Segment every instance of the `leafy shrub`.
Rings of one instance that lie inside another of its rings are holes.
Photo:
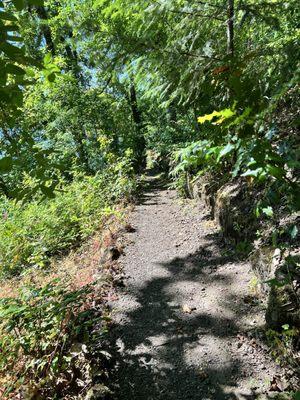
[[[201,140],[203,141],[194,142],[185,147],[178,150],[173,153],[173,161],[174,167],[170,175],[177,176],[182,172],[197,172],[201,169],[217,168],[218,163],[223,154],[221,153],[222,147],[220,146],[214,146],[210,141],[206,140]]]
[[[270,329],[266,332],[267,340],[269,347],[270,347],[272,356],[276,359],[279,364],[284,365],[288,365],[297,371],[299,371],[299,361],[297,360],[296,353],[299,348],[299,329],[293,328],[286,324],[282,326],[282,331],[280,332]]]
[[[25,204],[16,203],[4,198],[1,200],[2,214],[2,222],[0,226],[0,274],[7,275],[18,273],[28,266],[36,266],[43,267],[49,260],[50,256],[66,249],[91,235],[93,231],[100,227],[104,216],[113,212],[112,205],[116,202],[126,198],[132,194],[135,188],[135,183],[130,162],[126,157],[125,159],[115,159],[112,167],[107,169],[93,177],[78,175],[74,182],[61,188],[54,198],[41,201],[37,199]]]
[[[92,309],[90,308],[92,287],[88,286],[76,291],[69,291],[60,284],[54,281],[41,288],[31,287],[21,288],[19,297],[2,299],[0,303],[0,369],[2,374],[6,374],[4,396],[20,388],[36,392],[56,388],[65,381],[69,383],[73,380],[76,374],[75,357],[71,347],[74,342],[78,342],[88,335],[90,325],[96,321],[91,318]],[[27,393],[28,399],[33,393]]]

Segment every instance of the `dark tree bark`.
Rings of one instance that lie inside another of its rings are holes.
[[[146,163],[146,158],[145,153],[146,143],[145,138],[142,131],[142,116],[140,111],[138,107],[136,91],[135,86],[133,80],[131,81],[129,92],[129,96],[128,96],[131,109],[132,113],[133,121],[135,125],[137,134],[135,146],[136,148],[136,154],[137,162],[135,166],[137,170],[145,167]]]
[[[177,122],[177,113],[175,105],[176,104],[172,101],[169,106],[167,111],[169,116],[170,121],[173,122]]]
[[[47,50],[51,52],[52,56],[56,56],[56,48],[52,36],[51,29],[47,23],[48,18],[48,14],[46,9],[42,6],[38,6],[36,9],[38,17],[44,22],[42,28],[42,33],[44,37],[46,44]],[[82,82],[82,77],[80,73],[80,69],[78,65],[78,56],[76,50],[72,50],[70,45],[66,41],[64,37],[60,37],[60,43],[64,45],[69,67],[74,73],[74,74],[79,81]],[[73,36],[72,29],[70,29],[68,36],[71,40]]]
[[[80,161],[84,167],[85,171],[89,174],[93,172],[89,165],[89,159],[85,144],[84,143],[84,136],[85,136],[82,130],[78,127],[76,131],[77,132],[73,134],[76,143],[77,153],[78,153],[78,157]]]
[[[52,37],[51,30],[48,24],[47,23],[43,23],[42,29],[42,33],[43,33],[48,51],[50,51],[53,57],[55,54],[55,46]],[[48,17],[46,9],[42,6],[37,6],[39,7],[36,7],[37,14],[42,21],[47,21]]]
[[[227,52],[228,54],[233,56],[234,52],[234,0],[228,0],[227,15],[228,16],[227,23]]]
[[[42,29],[42,33],[45,39],[47,49],[51,52],[52,56],[56,56],[57,50],[53,41],[52,36],[51,29],[47,23],[48,17],[47,11],[44,6],[40,6],[35,8],[38,16],[44,23]],[[83,83],[82,78],[78,64],[78,56],[76,50],[72,50],[71,46],[67,42],[63,36],[58,39],[60,39],[60,43],[64,46],[67,58],[68,66],[73,72],[79,84],[79,82]],[[77,132],[73,134],[76,143],[77,151],[79,159],[84,166],[87,173],[92,173],[89,163],[88,155],[84,143],[85,135],[79,127]],[[71,28],[67,36],[72,40],[73,34]]]
[[[140,129],[141,127],[142,119],[141,114],[138,107],[137,100],[135,85],[134,85],[133,81],[131,81],[130,90],[130,95],[129,100],[130,98],[130,104],[132,112],[133,120],[137,128]]]
[[[73,72],[78,81],[84,84],[84,79],[79,66],[78,55],[76,49],[72,49],[70,45],[70,44],[67,43],[65,47],[67,57],[68,61],[68,65],[69,67]],[[69,39],[73,40],[73,33],[72,29],[70,29],[68,35]],[[65,40],[62,36],[61,40],[62,44]]]
[[[11,195],[9,189],[4,181],[2,177],[0,177],[0,193],[2,190],[2,192],[8,199],[12,199],[14,197],[12,196]]]

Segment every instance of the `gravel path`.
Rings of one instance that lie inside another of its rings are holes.
[[[131,224],[136,231],[128,234],[125,252],[121,259],[126,279],[126,286],[119,294],[119,298],[114,304],[114,314],[115,326],[113,334],[118,354],[116,400],[157,400],[256,399],[269,398],[266,394],[275,375],[279,373],[261,345],[257,332],[263,323],[263,313],[260,305],[253,304],[251,294],[251,283],[253,278],[249,265],[244,262],[238,262],[228,255],[215,226],[200,206],[191,201],[183,202],[177,198],[176,192],[163,187],[162,182],[150,177],[150,185],[131,217]]]

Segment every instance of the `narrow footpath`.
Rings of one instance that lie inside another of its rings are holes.
[[[268,355],[261,341],[260,327],[264,324],[262,306],[256,298],[253,277],[249,264],[237,260],[223,243],[217,228],[204,209],[193,201],[181,201],[174,190],[170,190],[154,177],[149,177],[149,187],[132,214],[130,222],[135,231],[127,234],[127,245],[121,260],[125,277],[125,288],[120,291],[118,300],[114,304],[114,322],[113,335],[118,354],[116,400],[175,400],[240,399],[245,400],[270,398],[271,382],[280,372]]]

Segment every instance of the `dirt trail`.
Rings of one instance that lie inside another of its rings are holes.
[[[183,204],[177,197],[175,191],[166,188],[154,178],[150,178],[150,186],[132,215],[131,222],[136,231],[128,234],[129,243],[121,260],[126,278],[126,287],[119,295],[119,300],[114,303],[115,317],[114,339],[118,350],[119,358],[117,373],[118,385],[115,396],[119,400],[141,400],[160,399],[169,400],[244,399],[263,399],[270,386],[270,381],[278,371],[259,344],[259,338],[248,335],[263,325],[263,314],[260,305],[249,304],[252,275],[248,263],[234,261],[226,252],[214,223],[210,221],[204,210],[190,201]]]

